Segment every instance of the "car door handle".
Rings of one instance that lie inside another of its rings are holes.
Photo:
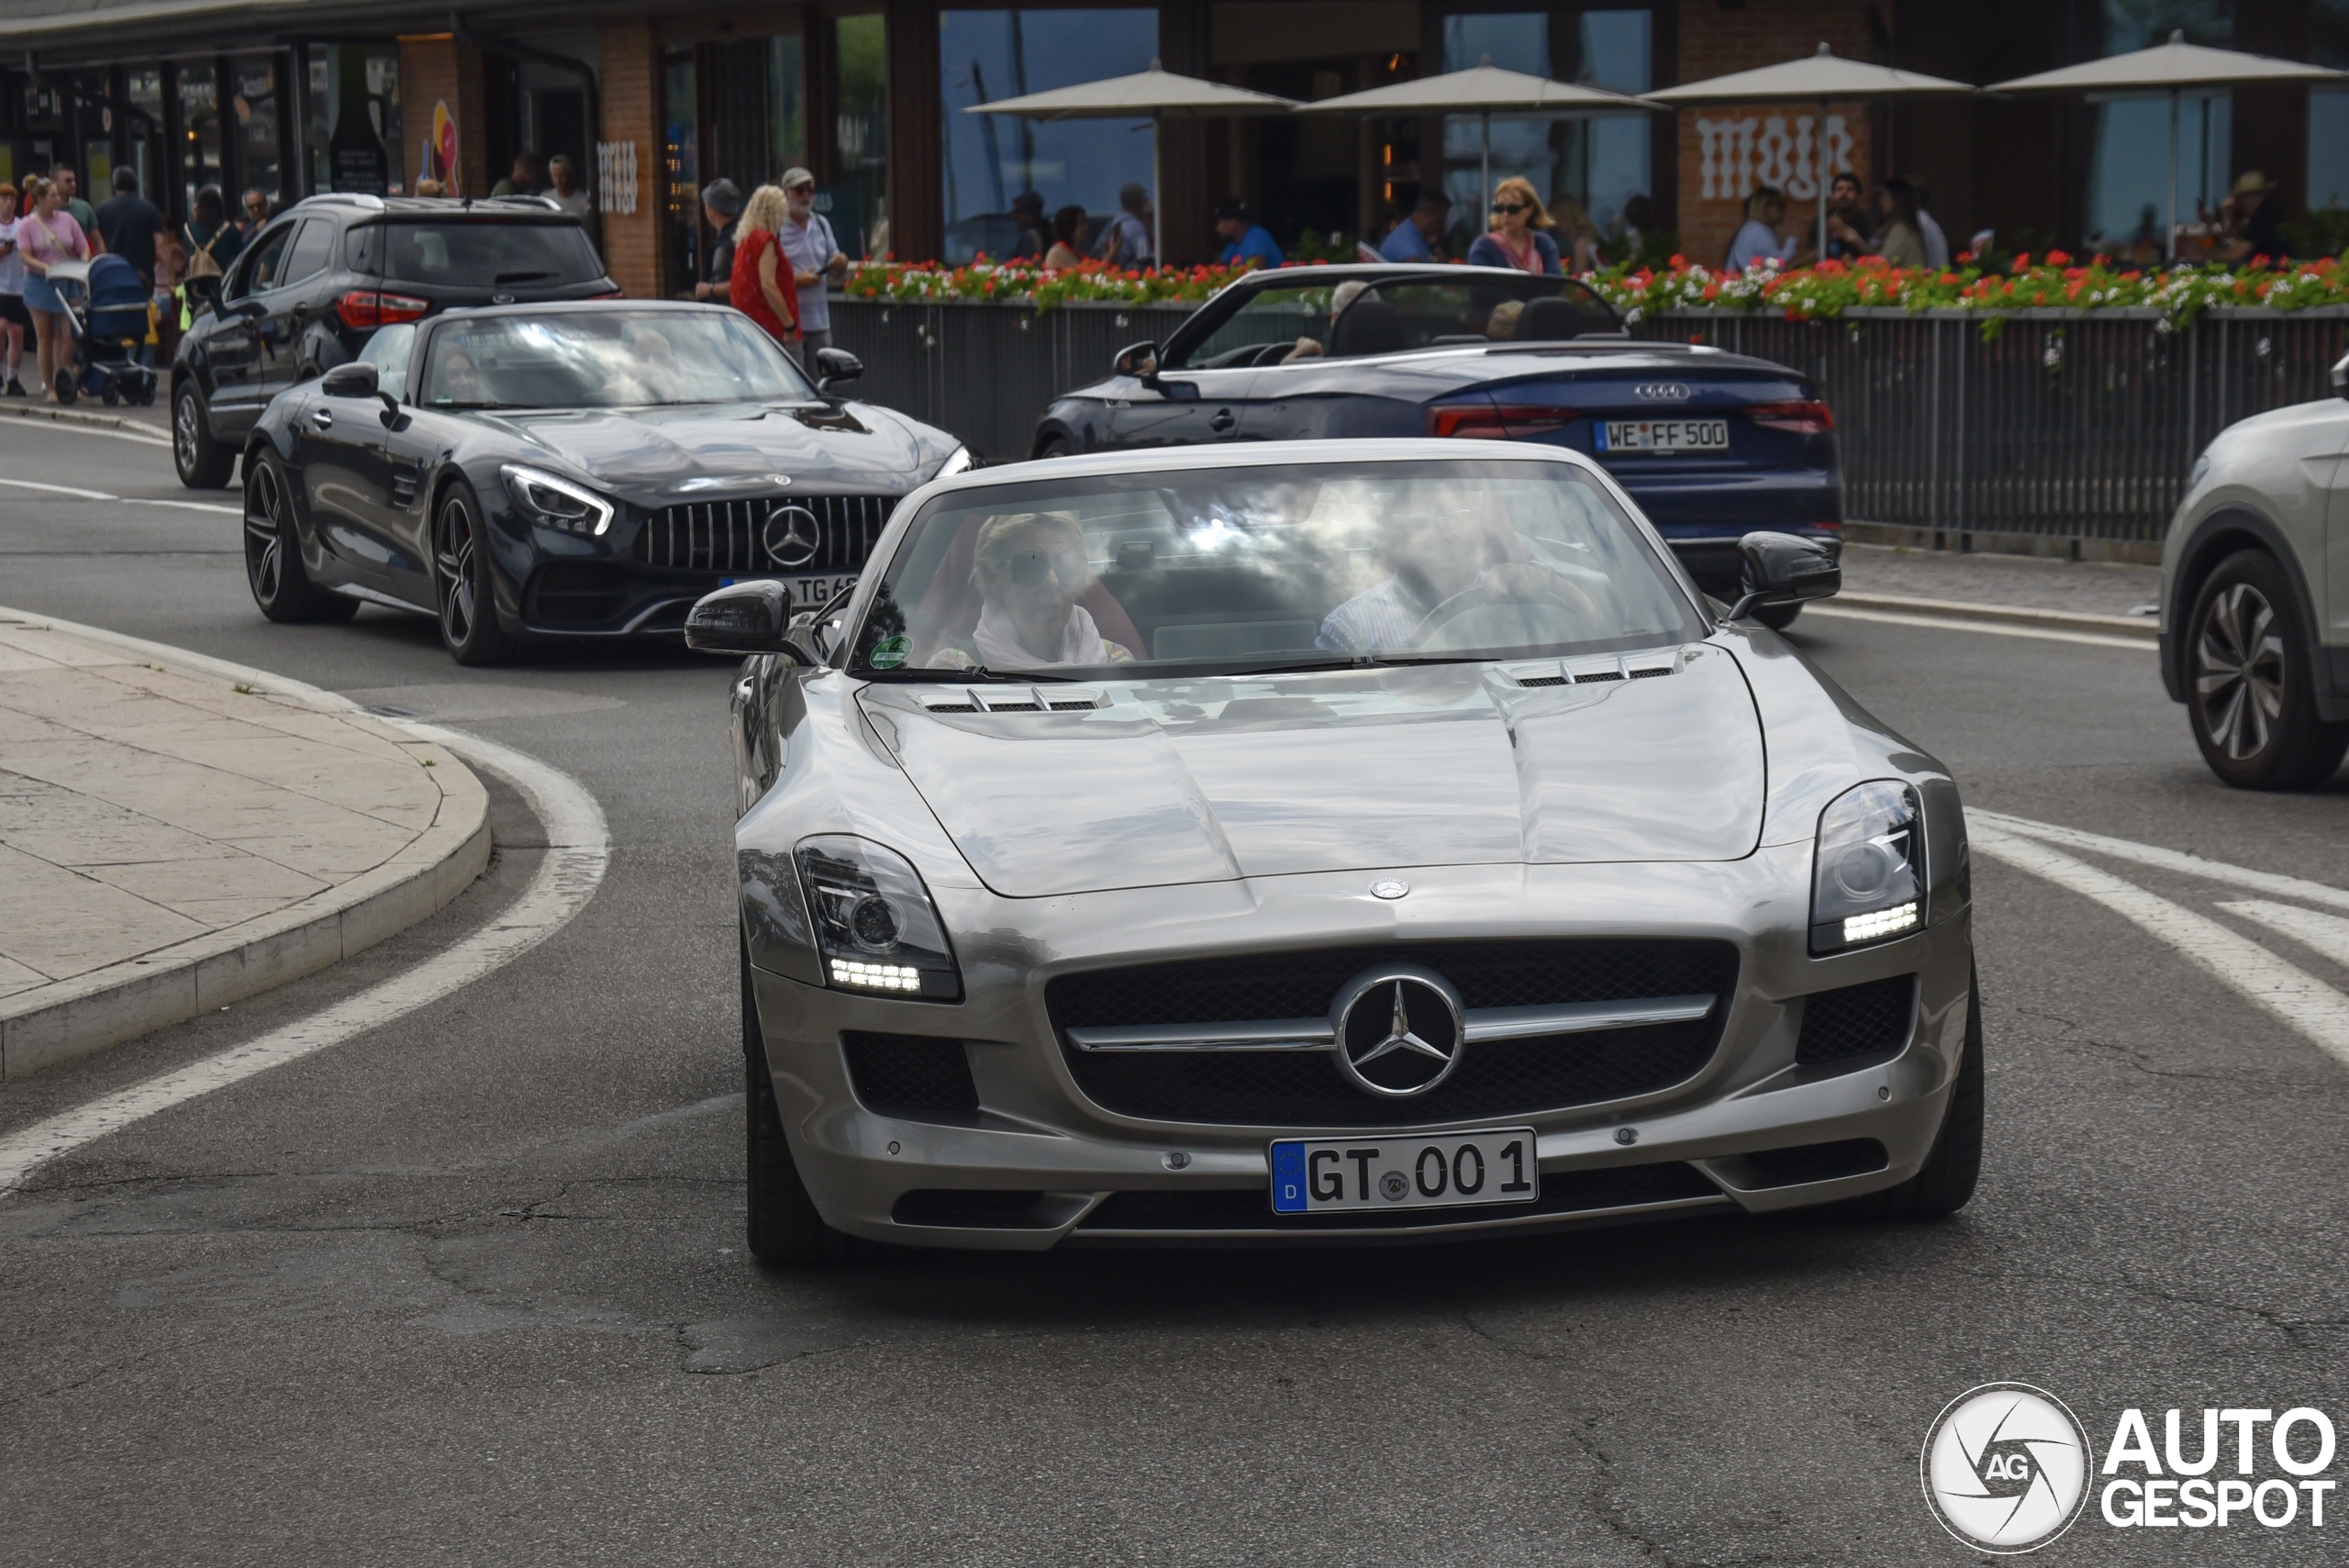
[[[1209,428],[1219,434],[1229,434],[1235,427],[1237,421],[1229,407],[1218,410],[1208,422]]]
[[[312,412],[311,418],[314,425],[319,430],[330,430],[333,427],[334,421],[330,410],[319,409]]]

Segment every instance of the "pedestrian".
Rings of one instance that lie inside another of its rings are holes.
[[[1932,196],[1928,186],[1914,182],[1918,205],[1917,224],[1922,242],[1926,267],[1937,270],[1946,270],[1952,265],[1952,255],[1945,231],[1928,209]]]
[[[2275,195],[2279,189],[2259,171],[2248,171],[2234,182],[2226,203],[2232,215],[2226,228],[2227,236],[2215,250],[2215,259],[2232,262],[2264,256],[2273,260],[2284,260],[2286,248],[2279,230],[2284,213]]]
[[[1876,205],[1884,225],[1873,250],[1895,268],[1921,268],[1925,261],[1923,239],[1918,221],[1918,205],[1915,186],[1903,176],[1895,175],[1878,188]]]
[[[117,166],[111,180],[116,194],[97,209],[96,223],[106,250],[126,259],[151,290],[155,281],[157,238],[166,227],[163,214],[139,194],[138,174],[131,166]]]
[[[829,286],[845,277],[849,260],[839,245],[827,218],[815,211],[817,183],[811,171],[795,166],[785,172],[783,186],[787,205],[787,218],[777,230],[778,240],[793,269],[797,295],[797,315],[803,360],[834,342],[829,317]]]
[[[57,166],[51,178],[61,191],[60,209],[73,218],[87,238],[95,239],[95,214],[92,205],[81,196],[77,172],[69,166]]]
[[[1089,216],[1081,205],[1072,204],[1058,210],[1053,217],[1054,241],[1045,254],[1042,264],[1045,270],[1056,272],[1075,269],[1085,261],[1091,236]]]
[[[704,186],[700,195],[704,219],[716,236],[708,253],[703,277],[695,284],[695,299],[727,301],[730,296],[730,276],[735,246],[733,229],[743,210],[743,199],[738,187],[729,180],[721,177]]]
[[[788,199],[780,186],[761,185],[751,194],[735,228],[729,288],[730,304],[751,318],[787,350],[798,341],[801,327],[795,271],[779,242],[778,229],[790,221]]]
[[[1009,210],[1018,237],[1008,260],[1024,260],[1041,258],[1048,248],[1044,213],[1044,199],[1041,194],[1032,190],[1023,190],[1013,198]]]
[[[1396,262],[1432,261],[1440,259],[1437,249],[1453,206],[1450,197],[1438,186],[1422,186],[1410,211],[1395,225],[1377,248],[1382,258]]]
[[[1097,254],[1119,270],[1146,270],[1155,265],[1154,242],[1152,232],[1152,203],[1147,191],[1140,183],[1127,183],[1119,191],[1120,212],[1112,217],[1101,235]]]
[[[6,372],[5,395],[25,396],[19,375],[25,335],[33,326],[23,297],[27,272],[17,240],[18,190],[12,183],[0,182],[0,342],[5,342]]]
[[[546,188],[545,169],[538,154],[524,150],[515,155],[508,176],[497,182],[491,191],[492,197],[538,195]]]
[[[185,278],[186,254],[177,237],[168,231],[157,237],[155,270],[152,292],[155,313],[155,364],[169,366],[173,361],[180,334],[179,290]]]
[[[1578,276],[1595,272],[1600,264],[1598,232],[1580,202],[1570,195],[1560,195],[1550,216],[1556,226],[1553,243],[1563,237],[1560,250],[1565,271]]]
[[[1867,230],[1874,228],[1863,204],[1863,187],[1857,174],[1844,171],[1832,176],[1826,225],[1828,238],[1826,256],[1847,262],[1869,251]]]
[[[1246,202],[1231,197],[1219,204],[1215,210],[1215,229],[1226,242],[1219,255],[1219,263],[1227,267],[1248,266],[1275,269],[1284,264],[1284,253],[1268,230],[1253,221]]]
[[[1731,241],[1725,262],[1729,272],[1741,273],[1758,263],[1774,261],[1783,263],[1791,261],[1800,251],[1801,242],[1799,235],[1781,235],[1787,209],[1783,193],[1774,186],[1763,185],[1754,189],[1745,202],[1745,220]]]
[[[243,194],[241,200],[243,218],[238,225],[240,239],[248,240],[270,221],[272,215],[272,205],[267,195],[257,188],[249,188]]]
[[[186,258],[183,284],[195,278],[219,278],[240,252],[245,239],[241,232],[226,219],[224,194],[216,185],[200,188],[194,201],[194,217],[182,230]],[[195,303],[183,288],[181,323],[183,330],[192,324]]]
[[[1560,275],[1563,271],[1558,246],[1546,231],[1554,224],[1531,183],[1520,176],[1503,179],[1496,187],[1491,208],[1496,227],[1475,241],[1465,258],[1469,265],[1510,268],[1530,273]]]
[[[38,344],[37,361],[46,402],[57,403],[56,380],[61,370],[69,370],[74,361],[74,347],[62,300],[46,275],[52,265],[69,260],[87,261],[91,254],[89,243],[78,223],[61,208],[61,199],[56,183],[37,176],[28,181],[25,193],[32,206],[17,225],[17,246],[28,270],[23,298],[33,321]]]
[[[1627,199],[1615,226],[1623,258],[1633,262],[1642,260],[1647,236],[1656,230],[1656,215],[1652,198],[1644,193],[1632,195]]]
[[[579,185],[577,163],[566,154],[558,154],[547,164],[551,188],[545,194],[565,212],[584,218],[593,209],[592,198]]]

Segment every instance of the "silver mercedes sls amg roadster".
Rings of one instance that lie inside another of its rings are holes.
[[[782,584],[743,581],[701,600],[687,623],[696,647],[749,656],[733,690],[751,1251],[770,1262],[841,1257],[852,1238],[957,1247],[1437,1240],[1676,1214],[1839,1206],[1887,1218],[1947,1214],[1968,1200],[1980,1162],[1983,1077],[1964,819],[1949,772],[1856,705],[1751,613],[1834,592],[1836,563],[1810,540],[1757,532],[1735,607],[1702,596],[1619,484],[1586,456],[1542,446],[1411,440],[1187,449],[1053,461],[955,474],[903,500],[846,601],[796,615]]]

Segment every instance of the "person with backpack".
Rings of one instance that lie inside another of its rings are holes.
[[[244,237],[227,218],[225,201],[219,187],[208,185],[198,191],[194,202],[194,218],[183,228],[183,247],[186,259],[182,281],[207,277],[218,279],[237,258],[244,243]],[[194,325],[195,302],[184,286],[181,295],[180,326],[183,331]]]

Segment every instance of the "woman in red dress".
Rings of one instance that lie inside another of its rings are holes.
[[[795,268],[783,254],[776,232],[790,212],[786,196],[778,185],[760,185],[749,199],[736,227],[729,300],[787,349],[800,339],[799,308]]]

